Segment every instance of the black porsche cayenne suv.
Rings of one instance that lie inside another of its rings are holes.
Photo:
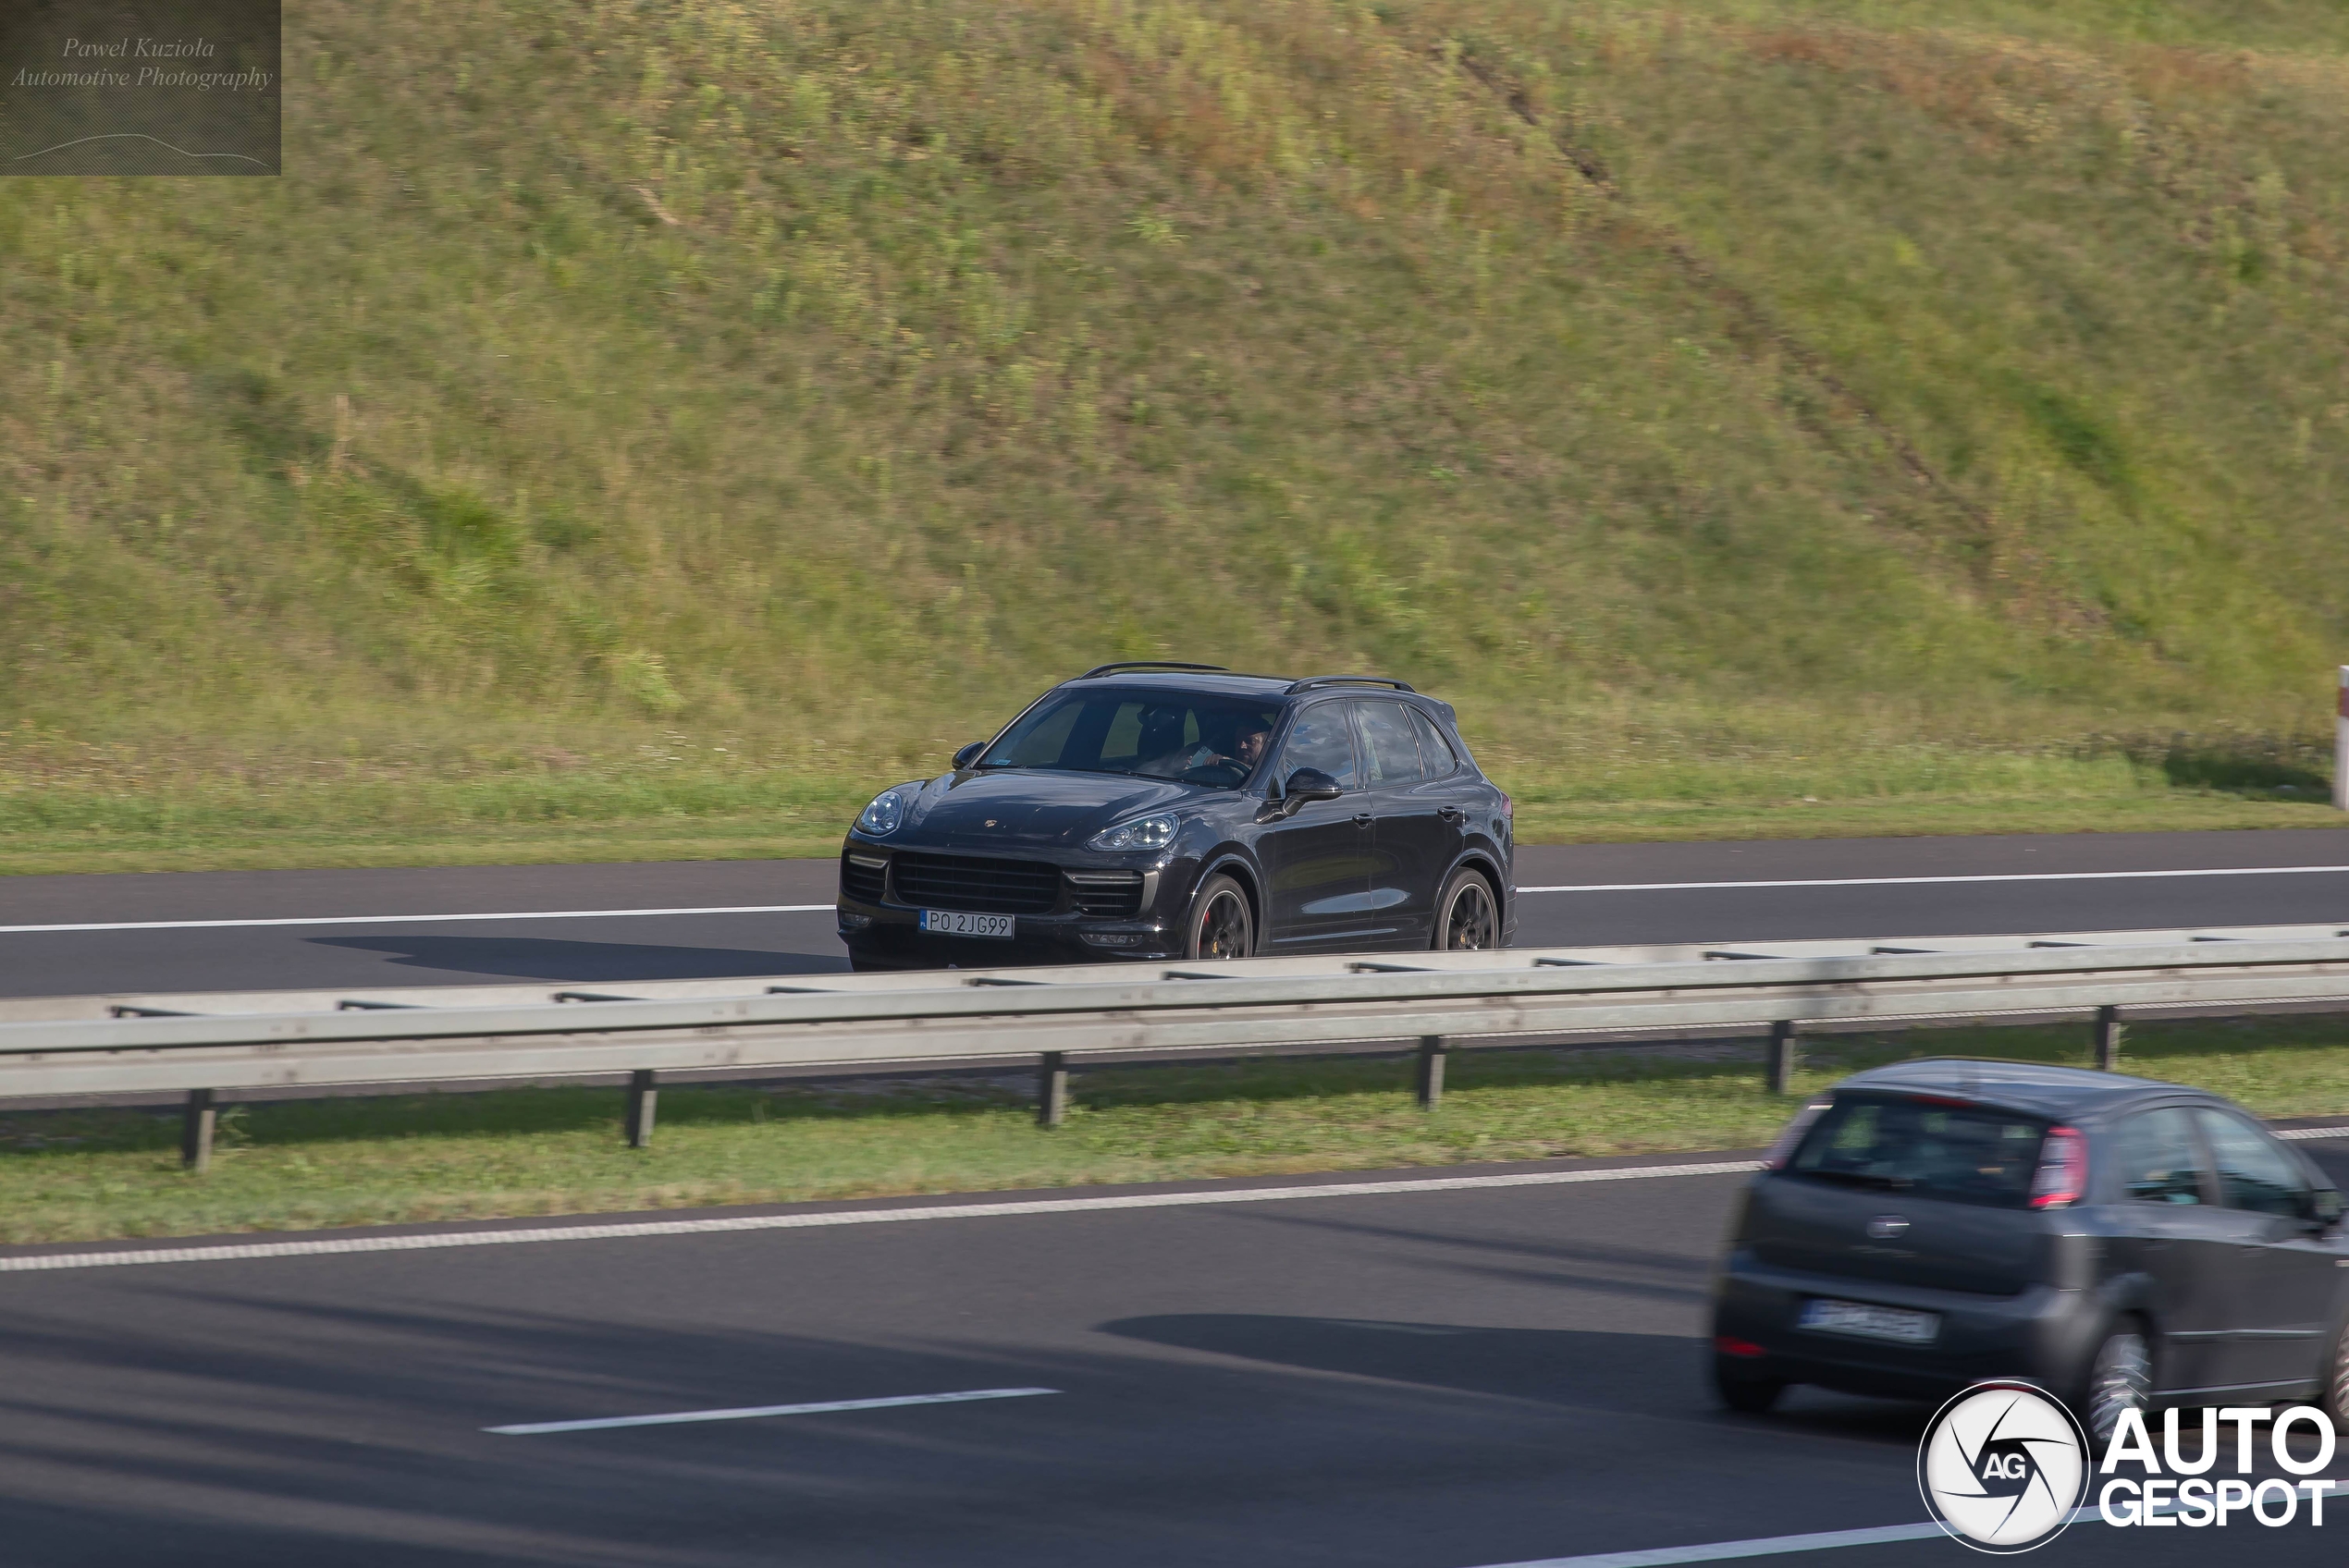
[[[1298,680],[1232,673],[1209,665],[1105,665],[1042,694],[994,738],[957,752],[951,773],[881,791],[848,832],[840,864],[838,927],[857,969],[1161,959],[1214,959],[1336,949],[1493,948],[1507,943],[1514,925],[1510,799],[1482,776],[1459,736],[1453,709],[1396,680],[1343,675]]]

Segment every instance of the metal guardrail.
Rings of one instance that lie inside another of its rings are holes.
[[[1060,1120],[1069,1062],[1226,1057],[1416,1041],[1420,1102],[1436,1103],[1449,1048],[1566,1040],[1766,1033],[1772,1090],[1784,1091],[1802,1033],[2093,1016],[2101,1064],[2115,1061],[2124,1014],[2228,1013],[2294,1005],[2349,1010],[2349,928],[2297,926],[1634,948],[1592,948],[1265,960],[1189,966],[1164,963],[651,984],[621,994],[525,986],[423,988],[355,996],[316,992],[54,998],[9,1004],[0,1027],[0,1100],[78,1095],[187,1094],[189,1164],[208,1160],[212,1109],[221,1095],[300,1086],[326,1091],[628,1074],[631,1143],[649,1140],[658,1074],[753,1076],[778,1070],[910,1071],[1037,1062],[1040,1120]]]

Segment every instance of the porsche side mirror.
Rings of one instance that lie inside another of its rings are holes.
[[[2344,1201],[2343,1195],[2336,1188],[2317,1188],[2310,1195],[2309,1219],[2312,1225],[2320,1231],[2329,1230],[2342,1220],[2344,1213]]]
[[[986,741],[976,741],[964,746],[953,754],[953,766],[958,771],[966,768],[978,758],[984,750]]]
[[[1284,788],[1284,802],[1288,813],[1292,815],[1309,802],[1336,800],[1342,792],[1336,779],[1322,770],[1299,767],[1289,776]]]

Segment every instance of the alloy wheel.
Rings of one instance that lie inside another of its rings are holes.
[[[1197,951],[1201,959],[1236,959],[1248,957],[1252,935],[1247,903],[1236,890],[1226,888],[1216,893],[1201,913]]]
[[[2099,1345],[2091,1370],[2086,1404],[2092,1436],[2099,1443],[2109,1440],[2125,1410],[2146,1408],[2151,1387],[2150,1355],[2143,1335],[2127,1331],[2111,1334]],[[2342,1375],[2336,1366],[2336,1385]]]
[[[1443,948],[1447,950],[1482,950],[1497,946],[1498,923],[1492,898],[1482,878],[1469,877],[1457,887],[1445,912]]]

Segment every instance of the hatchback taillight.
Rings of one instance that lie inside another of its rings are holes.
[[[1784,1169],[1811,1126],[1832,1102],[1827,1100],[1820,1100],[1808,1105],[1789,1122],[1765,1154],[1762,1163],[1765,1170],[1776,1171]]]
[[[2049,1130],[2043,1142],[2040,1161],[2034,1179],[2030,1206],[2035,1209],[2061,1207],[2078,1202],[2085,1194],[2088,1171],[2086,1140],[2079,1131],[2060,1126]]]

